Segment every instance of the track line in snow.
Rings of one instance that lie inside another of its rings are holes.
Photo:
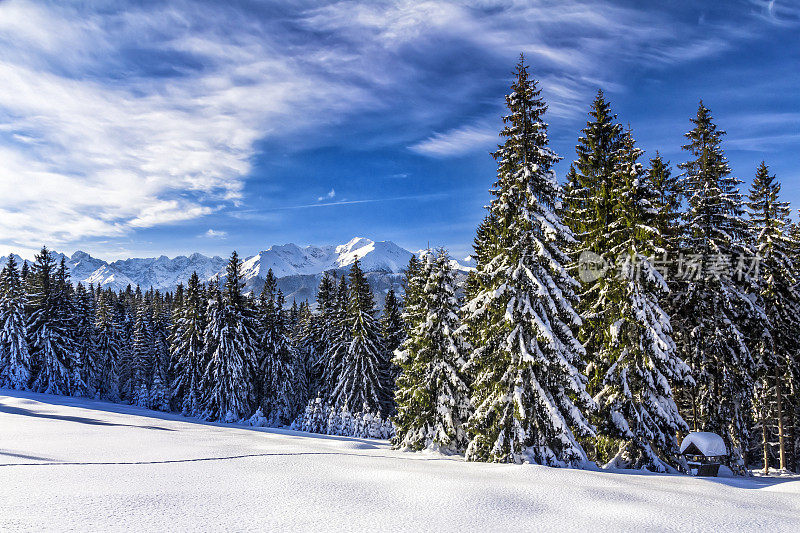
[[[177,459],[142,461],[109,461],[61,462],[21,463],[0,463],[0,467],[29,466],[92,466],[115,465],[144,465],[167,464],[212,461],[221,461],[259,457],[302,456],[346,456],[372,458],[392,459],[417,461],[424,460],[450,460],[446,458],[434,458],[428,457],[424,459],[408,457],[403,457],[380,455],[372,455],[343,452],[292,452],[278,453],[271,452],[267,453],[247,454],[219,457],[210,457],[186,459]]]

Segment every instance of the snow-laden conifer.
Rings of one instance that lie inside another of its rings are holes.
[[[775,175],[770,175],[767,165],[762,161],[758,168],[749,194],[750,222],[759,260],[759,267],[756,281],[758,288],[759,304],[764,310],[766,319],[755,336],[756,377],[762,382],[757,391],[770,397],[759,398],[762,404],[774,400],[778,443],[779,467],[786,470],[788,454],[784,421],[787,409],[786,392],[791,390],[792,380],[796,365],[795,361],[800,350],[800,342],[796,333],[800,330],[800,294],[798,290],[797,268],[792,258],[793,244],[790,234],[789,205],[780,198],[781,186]],[[766,424],[767,420],[761,420],[761,424]]]
[[[547,127],[542,118],[546,108],[538,87],[521,59],[516,71],[516,79],[506,100],[510,113],[504,118],[503,143],[495,154],[498,165],[498,178],[491,192],[494,197],[489,207],[491,227],[483,230],[491,237],[481,240],[475,255],[478,262],[475,280],[476,295],[466,304],[464,311],[474,349],[469,358],[468,369],[474,375],[472,399],[475,411],[468,424],[471,440],[466,453],[467,459],[503,462],[529,461],[549,465],[582,465],[588,460],[577,438],[594,434],[583,412],[595,405],[586,391],[586,379],[579,369],[583,364],[584,349],[572,331],[582,323],[575,310],[577,282],[572,279],[564,265],[569,261],[562,248],[574,241],[571,233],[555,213],[560,209],[560,188],[552,168],[558,157],[548,148]]]
[[[242,293],[241,264],[235,251],[228,262],[224,291],[215,285],[210,291],[204,340],[207,357],[207,363],[204,374],[204,391],[203,414],[207,419],[234,422],[250,416],[255,398],[253,382],[256,362],[257,338],[252,313],[248,301]]]
[[[616,167],[611,184],[611,195],[617,199],[614,220],[608,229],[609,256],[615,260],[613,276],[607,277],[599,295],[599,305],[606,309],[608,325],[601,335],[604,340],[599,357],[611,363],[603,378],[603,387],[595,398],[600,408],[599,430],[617,441],[616,454],[609,464],[617,467],[646,469],[661,472],[672,470],[678,463],[677,431],[688,431],[688,427],[680,415],[672,393],[672,384],[692,384],[689,367],[677,356],[669,315],[659,305],[661,296],[669,291],[666,281],[650,260],[659,251],[658,244],[661,240],[655,225],[658,214],[655,191],[647,179],[638,160],[642,151],[636,147],[629,131],[623,137]]]
[[[287,425],[294,418],[297,395],[295,388],[297,365],[296,356],[289,329],[283,309],[284,298],[276,286],[276,280],[270,268],[267,275],[265,285],[259,298],[258,315],[260,341],[257,352],[259,385],[261,393],[260,405],[263,415],[272,425]]]
[[[97,301],[95,312],[95,323],[96,339],[95,352],[99,369],[99,375],[95,393],[101,398],[117,402],[120,398],[119,368],[121,353],[121,329],[115,318],[113,307],[112,295],[107,291],[98,288]]]
[[[395,404],[394,393],[396,386],[396,381],[400,371],[399,367],[393,363],[394,352],[400,345],[405,337],[405,333],[400,302],[392,286],[387,293],[380,321],[381,333],[384,343],[384,348],[381,375],[382,385],[386,393],[387,402],[382,411],[391,414],[395,411]]]
[[[373,295],[357,259],[351,267],[349,277],[349,295],[346,311],[346,324],[349,330],[349,335],[346,342],[340,345],[341,361],[337,381],[331,395],[333,407],[344,407],[353,412],[380,413],[386,404],[387,392],[381,379],[381,372],[383,361],[383,343],[378,322],[375,317],[375,308]]]
[[[95,315],[93,287],[87,290],[80,282],[75,288],[74,301],[74,319],[72,323],[73,335],[75,342],[76,364],[81,380],[85,386],[86,397],[96,397],[100,375],[100,367],[96,352],[96,339],[94,327]]]
[[[580,338],[587,350],[587,363],[588,391],[594,396],[603,386],[604,375],[612,362],[602,357],[603,334],[613,321],[607,315],[612,309],[600,303],[601,294],[610,276],[614,275],[613,270],[604,268],[611,245],[609,229],[616,219],[614,185],[623,130],[602,91],[598,90],[589,112],[589,118],[576,147],[577,157],[568,175],[566,205],[570,210],[564,221],[569,224],[579,243],[566,246],[573,258],[582,287],[578,308],[582,319]]]
[[[22,282],[14,255],[9,255],[8,260],[0,276],[0,387],[24,390],[28,388],[31,376],[31,357],[28,349],[26,315],[25,316],[26,299]]]
[[[173,362],[172,373],[174,377],[171,386],[171,404],[185,414],[191,415],[200,414],[203,397],[203,375],[206,365],[204,341],[206,326],[206,301],[204,291],[196,272],[193,272],[188,281],[181,308],[175,315],[175,321],[170,341],[171,358]]]
[[[683,359],[691,368],[696,385],[686,389],[691,407],[686,418],[692,428],[718,433],[725,439],[735,468],[743,466],[743,453],[749,430],[747,420],[750,410],[754,362],[747,345],[747,338],[753,323],[764,314],[753,302],[751,280],[748,275],[736,268],[740,259],[747,263],[753,254],[746,246],[747,228],[743,215],[743,202],[738,187],[739,181],[732,176],[721,146],[723,131],[718,130],[708,109],[701,102],[696,117],[691,120],[695,127],[685,135],[689,142],[682,148],[688,152],[690,159],[679,166],[683,171],[682,180],[688,203],[685,219],[684,254],[681,258],[683,272],[678,288],[673,295],[675,304],[673,318],[674,335]]]
[[[460,330],[459,303],[455,293],[456,282],[448,254],[442,249],[438,254],[429,253],[424,256],[415,280],[409,280],[409,284],[421,286],[421,291],[413,306],[407,307],[403,317],[407,320],[409,335],[396,352],[395,362],[401,370],[397,383],[396,397],[397,413],[394,419],[396,434],[393,444],[396,448],[416,450],[429,448],[461,453],[466,447],[469,439],[464,427],[472,412],[468,385],[462,371],[469,349]]]
[[[31,387],[34,391],[60,395],[70,395],[80,386],[79,377],[75,372],[75,359],[74,344],[70,336],[67,306],[68,302],[65,287],[64,273],[56,266],[52,254],[44,246],[37,256],[27,283],[29,308],[28,320],[29,349],[34,365],[34,375]]]

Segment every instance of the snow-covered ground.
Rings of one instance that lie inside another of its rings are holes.
[[[644,531],[797,531],[800,526],[800,482],[799,478],[702,479],[679,476],[580,471],[530,466],[465,463],[457,458],[396,452],[383,441],[323,436],[290,431],[209,424],[131,407],[87,400],[0,390],[0,531],[36,530],[81,531],[144,530],[385,531]]]

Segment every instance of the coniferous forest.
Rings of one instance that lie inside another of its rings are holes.
[[[244,293],[239,256],[232,254],[225,275],[205,282],[196,275],[167,293],[136,287],[119,292],[71,283],[69,270],[44,247],[33,262],[18,263],[11,255],[0,277],[0,387],[101,399],[212,420],[264,426],[287,426],[310,432],[391,439],[395,448],[463,454],[467,460],[585,467],[592,464],[670,472],[686,470],[678,449],[681,437],[694,430],[715,432],[724,438],[734,472],[767,467],[798,471],[800,463],[800,224],[791,222],[789,204],[781,200],[781,184],[765,162],[753,161],[752,185],[746,192],[725,159],[725,135],[703,102],[689,119],[680,161],[665,161],[658,152],[645,154],[601,90],[592,102],[568,172],[560,181],[553,168],[563,157],[549,148],[546,103],[530,68],[520,58],[506,102],[507,111],[496,152],[497,176],[489,185],[491,198],[474,239],[475,268],[461,284],[445,249],[429,250],[409,262],[402,290],[390,290],[380,313],[358,260],[346,276],[323,275],[316,302],[286,302],[271,271],[260,294]]]

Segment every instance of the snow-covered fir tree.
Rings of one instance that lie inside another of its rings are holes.
[[[95,315],[95,330],[96,334],[95,355],[99,369],[99,374],[96,386],[96,395],[101,398],[117,402],[120,398],[119,385],[119,368],[121,353],[121,329],[115,318],[114,307],[111,293],[98,288],[97,293],[97,301]]]
[[[409,335],[396,352],[395,362],[402,369],[397,381],[396,399],[397,413],[394,419],[396,435],[392,443],[397,448],[415,450],[430,448],[453,452],[463,452],[469,440],[464,426],[472,413],[469,388],[462,370],[470,350],[460,331],[459,302],[455,295],[456,281],[449,257],[443,249],[438,254],[429,253],[424,256],[421,267],[415,275],[419,280],[409,280],[409,284],[418,284],[423,289],[417,301],[404,315],[408,322]]]
[[[31,377],[31,358],[28,348],[26,314],[25,316],[26,298],[21,277],[14,256],[10,254],[0,277],[0,387],[22,390],[27,390]]]
[[[83,387],[76,372],[74,344],[70,336],[69,313],[64,274],[55,263],[51,253],[44,246],[37,256],[26,284],[28,289],[28,324],[29,348],[34,367],[32,390],[51,394],[70,395]]]
[[[606,256],[610,249],[610,234],[608,230],[616,218],[614,190],[614,176],[617,168],[623,130],[603,93],[600,89],[591,106],[589,118],[576,147],[577,158],[573,165],[574,175],[569,175],[567,203],[573,211],[564,221],[570,225],[580,244],[568,247],[578,267],[578,274],[583,286],[579,304],[579,309],[582,319],[580,338],[586,348],[588,355],[586,372],[589,379],[588,390],[593,396],[602,389],[605,374],[612,362],[602,358],[603,332],[607,331],[612,321],[606,314],[611,310],[600,304],[601,295],[608,280],[615,273],[599,258],[610,259]]]
[[[569,261],[562,248],[574,242],[571,232],[560,220],[556,213],[560,208],[560,188],[552,168],[558,157],[548,148],[547,127],[542,120],[546,107],[536,83],[521,58],[516,70],[516,79],[505,102],[511,112],[504,118],[503,143],[494,155],[498,165],[498,177],[491,192],[494,197],[489,207],[492,225],[484,230],[490,237],[478,240],[475,295],[465,306],[465,320],[469,327],[469,339],[475,348],[470,355],[467,368],[473,374],[472,399],[475,411],[468,424],[471,440],[466,452],[466,459],[499,462],[527,461],[549,465],[582,465],[588,458],[577,438],[592,435],[593,430],[583,413],[595,405],[586,391],[586,379],[579,369],[583,365],[584,349],[572,332],[582,321],[575,310],[577,282],[571,278],[564,265]]]
[[[241,263],[235,251],[227,265],[224,291],[215,285],[210,291],[204,340],[208,360],[203,377],[204,385],[203,417],[212,420],[237,421],[250,414],[255,400],[254,377],[256,363],[257,339],[252,312],[247,299],[242,293]]]
[[[787,469],[787,448],[784,424],[787,403],[784,399],[787,391],[791,390],[792,375],[800,348],[797,333],[800,329],[800,294],[798,288],[797,270],[792,257],[793,245],[789,231],[789,205],[780,198],[781,186],[775,175],[770,175],[767,165],[762,161],[756,172],[749,196],[749,202],[751,231],[754,236],[759,262],[757,281],[759,292],[759,304],[763,309],[767,318],[755,336],[756,377],[760,380],[759,392],[770,396],[759,400],[767,404],[774,400],[778,443],[779,468]],[[764,447],[769,442],[765,438]]]
[[[346,276],[341,276],[332,299],[330,313],[328,317],[326,351],[324,356],[325,366],[323,373],[322,382],[318,394],[328,403],[332,403],[334,399],[334,389],[338,386],[343,368],[344,360],[350,345],[351,337],[351,325],[348,314],[349,292]]]
[[[685,215],[684,255],[681,259],[683,272],[674,295],[673,328],[682,359],[691,367],[696,386],[686,388],[691,409],[686,418],[693,428],[718,433],[724,437],[735,468],[743,466],[743,447],[748,435],[747,420],[750,410],[754,361],[747,346],[748,330],[760,313],[750,297],[749,277],[737,273],[734,263],[740,258],[746,260],[752,253],[743,246],[748,232],[743,217],[743,202],[721,146],[722,131],[718,130],[708,109],[701,102],[696,117],[691,120],[695,127],[685,135],[689,142],[683,146],[691,158],[678,166],[683,170],[682,179],[688,205]]]
[[[607,277],[599,295],[598,305],[605,309],[608,326],[602,333],[603,344],[599,356],[611,364],[603,379],[603,387],[595,398],[600,408],[599,431],[617,441],[616,456],[608,463],[616,467],[646,469],[663,473],[677,466],[679,449],[675,434],[679,431],[688,431],[688,427],[680,415],[672,394],[672,384],[692,384],[689,368],[677,355],[669,317],[659,304],[660,296],[669,290],[663,277],[651,262],[661,238],[656,229],[656,192],[646,178],[639,160],[642,151],[636,147],[630,132],[625,132],[622,139],[610,192],[616,200],[614,220],[608,230],[609,256],[615,259],[615,275]]]
[[[335,332],[335,319],[337,315],[336,294],[336,277],[327,272],[323,274],[318,288],[317,299],[317,315],[311,315],[310,311],[303,328],[303,336],[300,342],[305,353],[309,394],[310,398],[314,398],[324,394],[324,383],[328,356],[331,352],[332,342]]]
[[[139,301],[133,332],[132,351],[132,357],[133,367],[132,371],[133,387],[133,396],[130,401],[136,405],[146,408],[150,407],[149,379],[153,362],[153,336],[149,305],[147,301]]]
[[[392,414],[395,408],[394,401],[395,382],[400,372],[400,368],[392,362],[394,352],[400,345],[405,337],[401,305],[395,293],[394,288],[390,287],[385,299],[384,306],[380,321],[381,333],[384,343],[384,360],[382,364],[381,378],[383,382],[383,387],[387,392],[388,401],[383,410],[386,413]]]
[[[351,267],[349,275],[349,295],[346,311],[346,323],[349,329],[349,338],[341,346],[346,349],[341,351],[341,369],[331,396],[331,402],[334,407],[345,407],[351,412],[382,413],[387,403],[386,397],[388,393],[381,378],[384,361],[384,348],[378,321],[375,317],[375,306],[372,293],[357,259]]]
[[[168,411],[170,403],[170,383],[171,379],[170,370],[169,332],[170,328],[170,304],[169,299],[162,296],[159,291],[155,291],[152,298],[152,313],[151,317],[152,337],[152,356],[149,381],[150,385],[149,394],[149,403],[152,409]]]
[[[80,283],[75,287],[74,300],[74,315],[72,324],[73,336],[75,342],[76,362],[80,375],[81,381],[85,384],[86,397],[94,397],[97,391],[100,369],[96,355],[94,323],[95,319],[95,304],[93,287],[88,290]]]
[[[203,376],[206,366],[204,339],[206,327],[206,307],[205,292],[199,280],[197,273],[193,272],[189,280],[179,308],[174,314],[174,319],[170,341],[173,380],[171,386],[171,406],[188,415],[200,414],[203,398]]]
[[[649,160],[650,165],[646,172],[646,180],[653,193],[652,203],[655,210],[655,216],[651,226],[657,230],[657,244],[662,250],[654,250],[667,260],[667,266],[673,265],[676,261],[669,261],[670,258],[675,258],[679,254],[682,242],[682,226],[681,222],[683,198],[683,189],[680,179],[672,173],[668,161],[664,161],[660,154],[656,152],[655,156]],[[668,268],[661,270],[670,274],[665,278],[669,286],[676,273]]]
[[[269,269],[262,292],[259,298],[258,309],[259,334],[260,340],[258,344],[258,373],[260,396],[260,406],[263,415],[271,425],[284,425],[290,423],[296,413],[296,403],[298,394],[296,388],[298,367],[290,330],[283,310],[284,298],[276,286],[276,280],[271,269]]]

